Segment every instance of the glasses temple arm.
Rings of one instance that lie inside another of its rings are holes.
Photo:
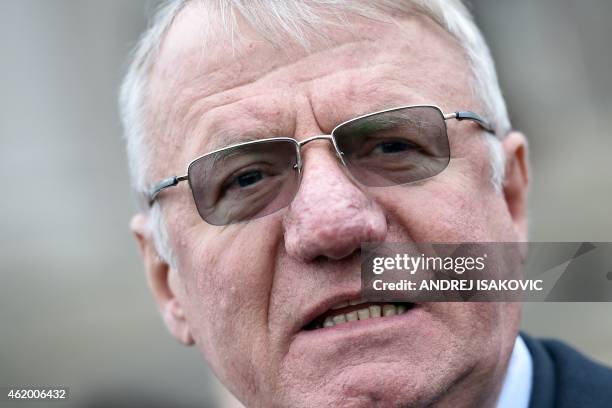
[[[161,191],[167,188],[175,186],[179,183],[188,179],[188,175],[182,176],[173,176],[165,179],[161,181],[152,188],[148,194],[149,202],[149,206],[152,206],[158,195]]]
[[[449,119],[453,118],[459,121],[468,120],[476,122],[481,128],[490,133],[494,134],[496,133],[492,126],[483,118],[479,115],[473,112],[467,111],[459,111],[450,114],[444,115],[445,119]]]

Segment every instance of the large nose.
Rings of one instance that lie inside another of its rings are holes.
[[[336,260],[349,256],[364,242],[383,242],[387,232],[387,221],[382,208],[348,177],[340,162],[325,141],[317,141],[303,148],[303,158],[302,179],[299,191],[289,207],[283,222],[286,252],[291,256],[304,261],[310,261],[318,257],[324,257]]]

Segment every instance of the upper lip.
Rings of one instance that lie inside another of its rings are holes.
[[[348,292],[334,295],[308,307],[302,317],[296,321],[295,325],[292,331],[295,334],[302,330],[305,326],[316,318],[324,313],[332,307],[337,304],[344,301],[357,300],[361,299],[361,291],[358,290],[353,292]]]

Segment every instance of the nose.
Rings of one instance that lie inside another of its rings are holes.
[[[349,256],[364,242],[383,242],[387,232],[387,222],[383,209],[366,195],[345,173],[340,162],[325,143],[315,141],[315,145],[309,146],[303,152],[302,180],[299,191],[289,207],[283,221],[285,248],[290,256],[303,261],[311,261],[320,256],[336,260]]]

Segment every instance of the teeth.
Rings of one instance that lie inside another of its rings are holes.
[[[383,306],[383,316],[391,316],[396,315],[396,306],[391,304],[386,304],[384,305]]]
[[[363,309],[361,309],[357,311],[359,320],[366,320],[370,318],[370,310],[367,308]]]
[[[406,313],[408,307],[404,304],[385,304],[381,306],[379,305],[371,305],[371,306],[344,314],[340,313],[332,316],[328,316],[323,322],[322,327],[331,327],[349,322],[365,320],[382,317],[398,315]],[[341,307],[345,307],[351,302],[345,302],[345,306],[336,306],[331,309],[333,310],[338,309]],[[360,304],[366,302],[359,301],[355,304]]]
[[[334,324],[338,325],[336,324],[346,323],[346,318],[345,314],[338,314],[340,315],[333,316],[332,321],[333,319]]]
[[[352,311],[354,312],[347,313],[346,316],[346,321],[354,321],[358,320],[358,312],[356,311]]]
[[[381,317],[381,306],[377,305],[373,305],[369,307],[369,312],[372,317],[376,318]]]

